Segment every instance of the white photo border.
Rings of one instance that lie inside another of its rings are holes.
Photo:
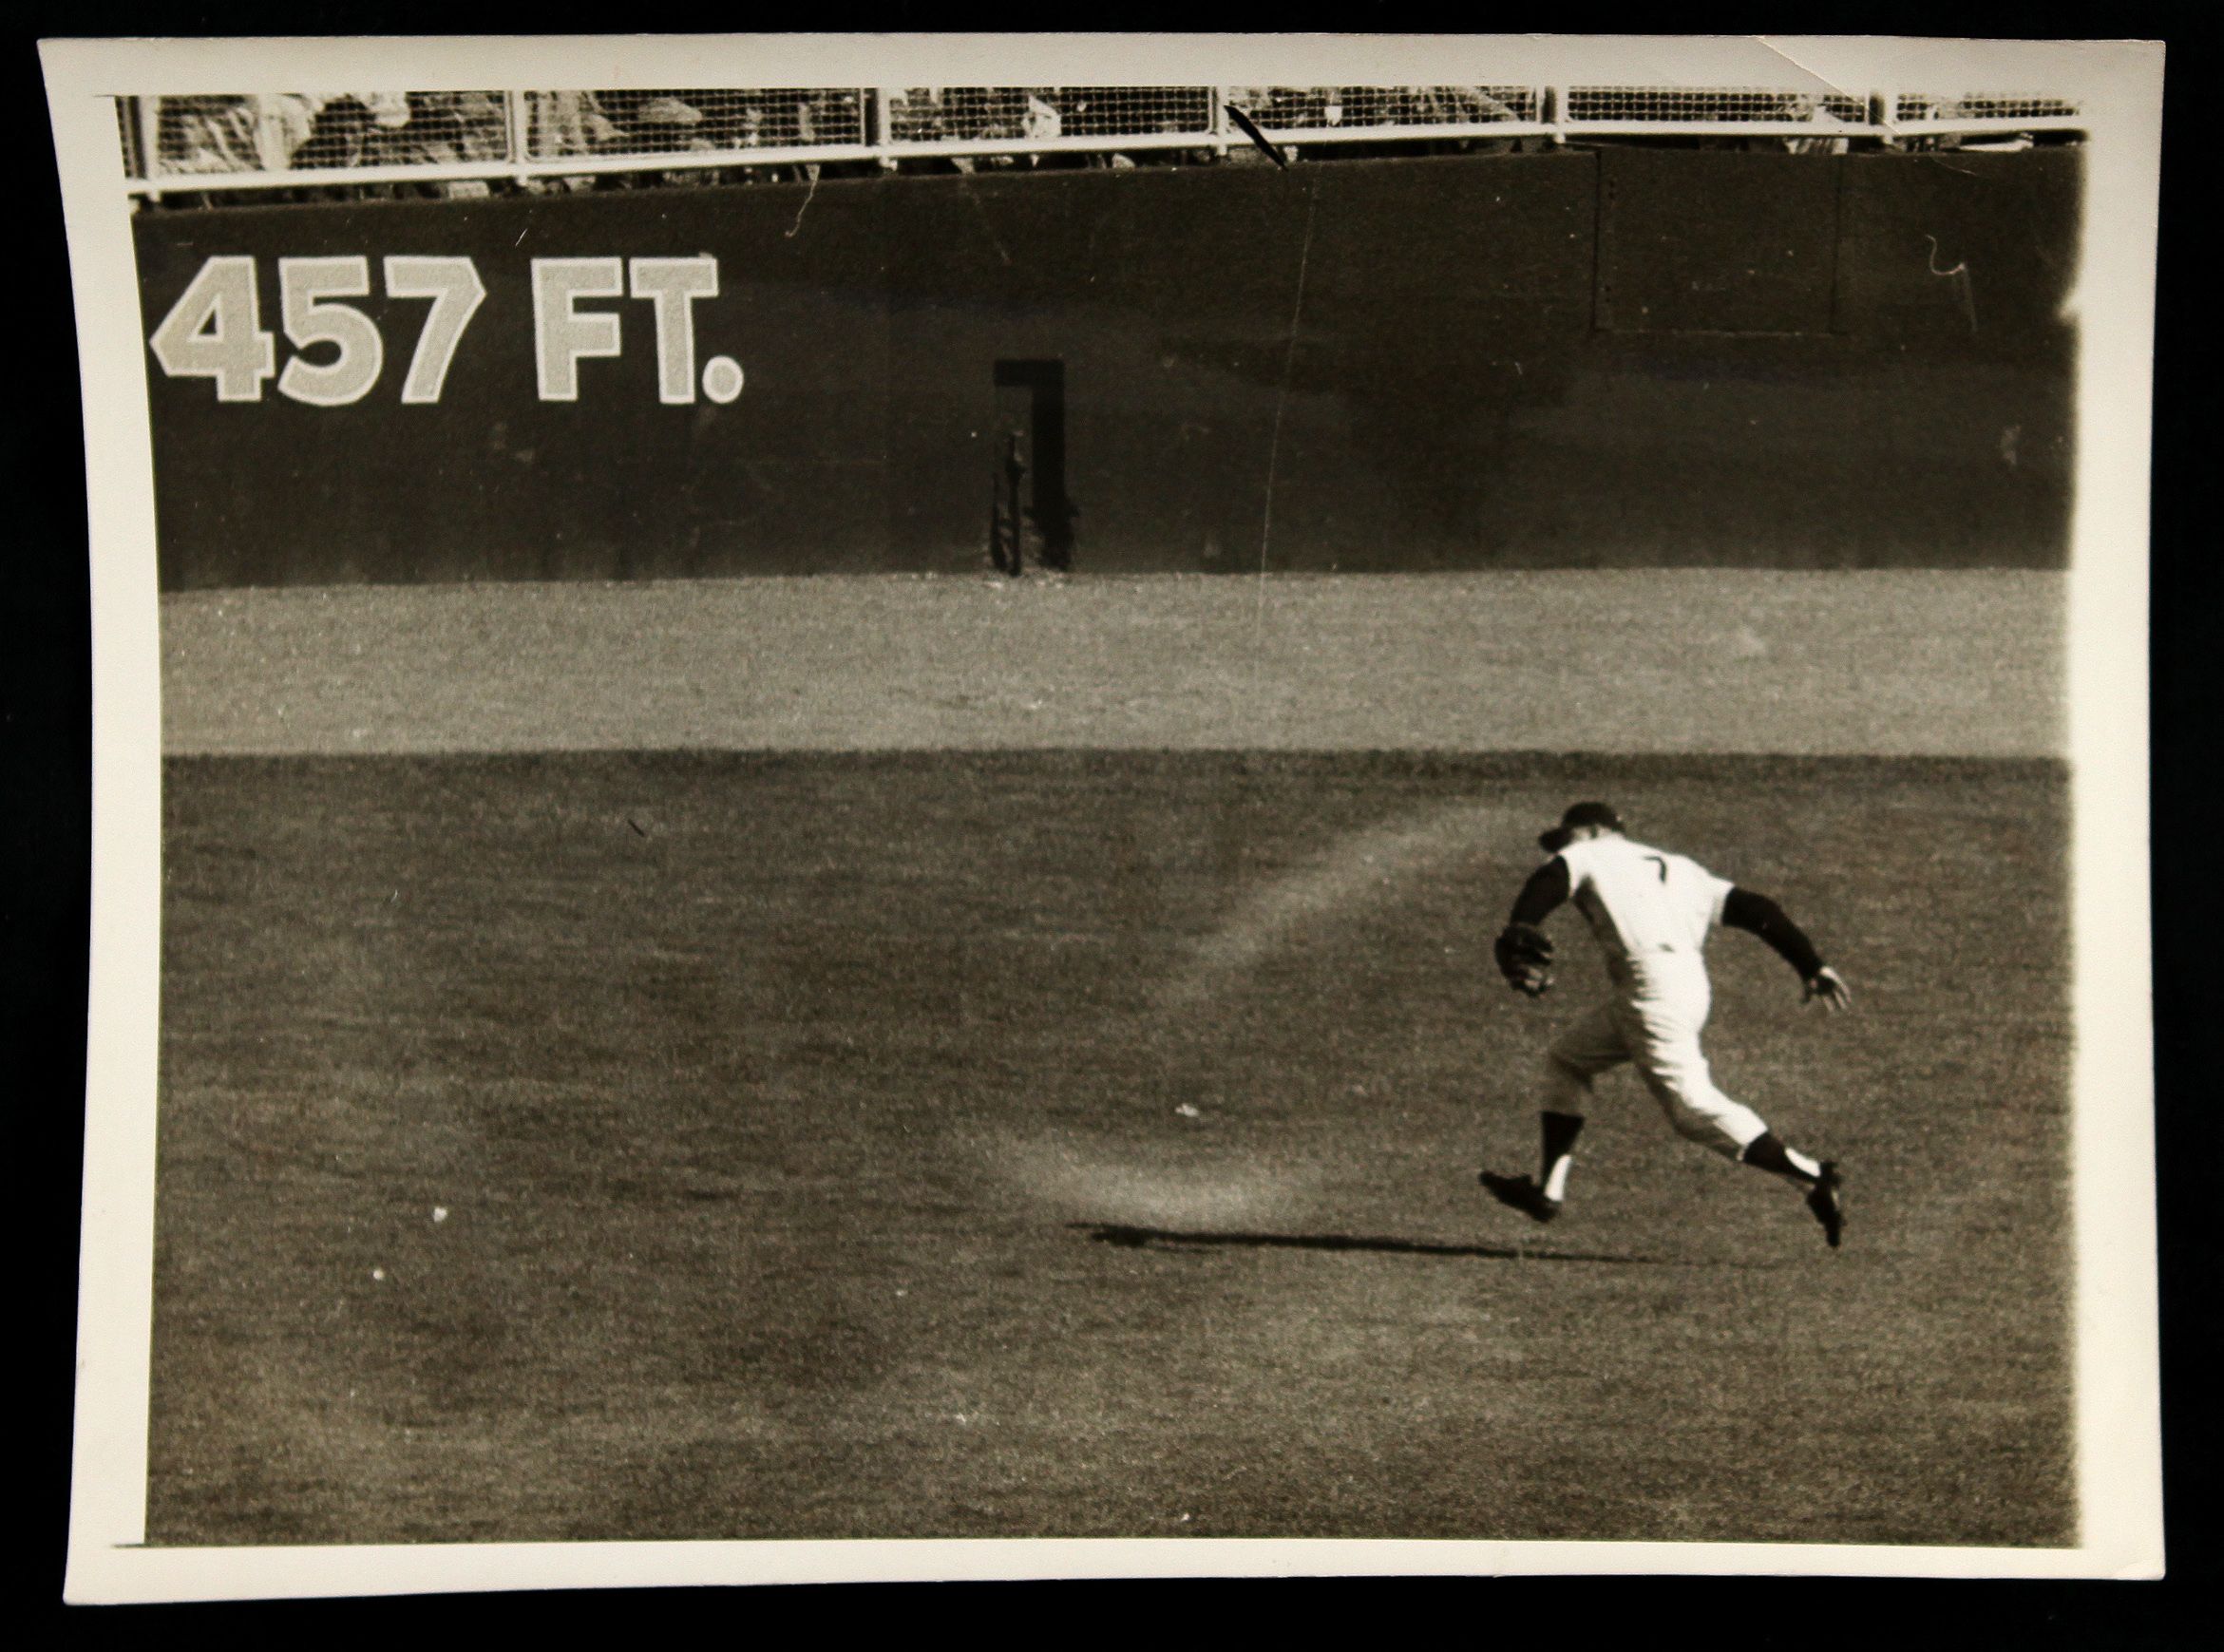
[[[43,50],[66,217],[85,406],[93,618],[93,867],[78,1382],[67,1600],[105,1603],[742,1583],[1199,1576],[1625,1573],[2156,1578],[2163,1572],[2148,866],[2148,486],[2163,49],[2159,44],[1840,37],[1275,36],[728,36],[47,42]],[[158,1055],[162,717],[151,432],[131,231],[112,97],[343,83],[428,89],[694,84],[726,53],[762,85],[876,84],[899,59],[907,76],[949,83],[1200,84],[1226,81],[1591,79],[1702,86],[1800,80],[1817,86],[2015,83],[2077,97],[2089,120],[2081,256],[2072,308],[2080,334],[2068,668],[2072,819],[2110,821],[2107,842],[2079,830],[2072,852],[2078,1547],[2050,1549],[1773,1545],[1209,1539],[612,1543],[191,1548],[144,1547]]]

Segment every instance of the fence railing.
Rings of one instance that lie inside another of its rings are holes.
[[[1141,161],[1183,153],[1222,156],[1247,143],[1229,113],[1238,110],[1278,145],[1407,144],[1675,137],[1781,139],[1791,148],[1927,144],[1962,137],[2083,132],[2077,104],[2034,94],[1821,93],[1754,87],[1446,86],[1235,86],[745,88],[150,96],[119,99],[119,130],[131,192],[138,195],[410,182],[478,183],[726,168],[814,169],[827,162],[875,163],[889,170],[939,160],[962,169],[1065,154]]]

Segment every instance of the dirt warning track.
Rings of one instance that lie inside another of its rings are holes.
[[[644,750],[1157,749],[1550,750],[2025,757],[2062,752],[2065,576],[2050,573],[1649,570],[1245,578],[1169,576],[1055,580],[880,576],[602,584],[518,584],[202,592],[162,599],[163,748],[174,755]]]

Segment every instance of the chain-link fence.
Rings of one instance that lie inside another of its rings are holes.
[[[2081,111],[2076,104],[2057,97],[2015,94],[1966,94],[1950,97],[1929,93],[1902,93],[1897,96],[1894,121],[1900,124],[2008,122],[2012,123],[2034,121],[2052,123],[2077,120]]]
[[[1853,143],[1982,142],[2020,134],[2078,135],[2081,110],[2070,100],[2036,94],[1850,93],[1759,87],[1429,85],[1252,86],[974,86],[713,88],[148,96],[118,100],[119,136],[131,186],[138,195],[388,186],[458,194],[608,176],[813,176],[826,164],[869,172],[920,165],[1078,156],[1086,163],[1125,164],[1128,155],[1184,161],[1249,152],[1230,115],[1238,111],[1275,142],[1321,154],[1378,152],[1363,145],[1491,147],[1522,138],[1551,143],[1736,136],[1797,148],[1843,149]]]
[[[1543,96],[1538,88],[1501,86],[1407,85],[1403,86],[1269,86],[1226,88],[1226,101],[1248,115],[1263,130],[1317,140],[1359,133],[1375,138],[1392,127],[1435,130],[1451,127],[1489,127],[1537,123]]]
[[[1763,88],[1665,88],[1654,86],[1602,85],[1568,87],[1564,106],[1568,126],[1634,126],[1676,130],[1688,127],[1752,126],[1811,126],[1819,123],[1866,126],[1871,123],[1870,99],[1838,93]]]
[[[745,156],[755,150],[861,146],[869,142],[869,93],[857,88],[704,89],[549,91],[524,92],[523,157],[530,161],[586,157]]]
[[[154,104],[153,120],[141,125],[127,147],[155,177],[486,164],[509,160],[505,93],[494,92],[353,92],[334,94],[282,93],[255,96],[183,96],[143,101]]]
[[[1532,118],[1535,94],[1525,89],[1468,87],[1282,86],[1228,87],[1227,102],[1245,112],[1264,131],[1296,135],[1411,125],[1431,127],[1465,123],[1486,124]]]
[[[986,143],[1036,142],[1210,138],[1215,131],[1216,92],[1210,87],[915,86],[894,89],[889,96],[888,136],[895,143],[963,150]]]

